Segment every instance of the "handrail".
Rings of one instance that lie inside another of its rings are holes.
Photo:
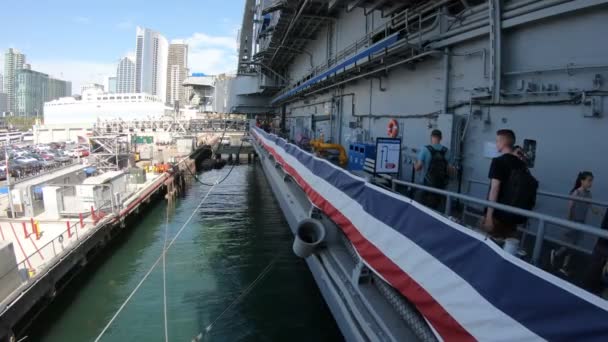
[[[579,202],[583,202],[599,206],[608,208],[608,202],[605,202],[581,197],[573,196],[552,192],[538,190],[537,193],[539,195],[567,200],[570,200]],[[489,186],[488,182],[477,180],[467,180],[471,184],[477,184]],[[469,188],[470,191],[470,185]]]
[[[448,217],[451,212],[451,200],[454,198],[474,203],[518,215],[538,220],[537,236],[534,247],[532,259],[532,264],[539,265],[541,251],[545,233],[545,227],[547,222],[559,226],[589,234],[601,238],[608,239],[608,231],[585,224],[583,224],[544,214],[489,201],[470,196],[430,187],[405,181],[397,180],[393,179],[391,185],[392,190],[396,192],[396,184],[414,188],[441,195],[446,196],[446,204],[445,213]]]

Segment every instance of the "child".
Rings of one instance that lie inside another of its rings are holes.
[[[570,193],[570,196],[591,199],[592,195],[590,190],[593,182],[593,174],[587,170],[579,173],[574,186]],[[568,209],[567,218],[572,221],[585,224],[588,212],[591,207],[589,202],[570,200],[568,203]],[[564,236],[566,241],[573,245],[577,245],[583,236],[582,232],[574,230],[569,230]],[[559,249],[551,251],[550,258],[551,265],[555,268],[556,259],[568,251],[568,247],[562,246]],[[565,275],[569,275],[568,267],[571,256],[568,252],[564,258],[561,268],[559,271]]]

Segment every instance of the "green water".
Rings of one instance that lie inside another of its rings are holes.
[[[305,263],[291,253],[292,236],[259,166],[237,166],[225,183],[215,187],[193,218],[178,237],[166,256],[167,321],[169,341],[190,341],[219,316],[260,273],[273,259],[277,260],[271,270],[243,300],[228,310],[204,337],[202,341],[341,341],[342,337]],[[129,227],[129,233],[125,234],[74,281],[32,325],[26,341],[93,341],[158,257],[165,241],[165,228],[170,242],[210,188],[194,182],[187,194],[173,205],[161,200]],[[165,341],[163,306],[163,270],[161,261],[107,331],[100,341]],[[227,173],[227,169],[203,174],[200,178],[210,181]]]

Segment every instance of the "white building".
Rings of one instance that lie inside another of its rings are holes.
[[[120,61],[117,68],[117,86],[116,93],[131,93],[135,92],[135,62],[131,58],[127,57],[123,57]]]
[[[161,118],[167,113],[171,112],[172,108],[166,106],[163,99],[157,96],[144,93],[132,93],[114,94],[106,93],[98,89],[89,89],[81,95],[81,100],[73,97],[64,97],[44,104],[44,124],[40,126],[34,126],[34,139],[36,143],[46,143],[54,141],[74,141],[91,134],[93,126],[98,120],[136,120],[152,118]]]
[[[147,93],[158,96],[165,101],[166,97],[167,79],[168,51],[168,42],[166,38],[159,33],[146,28],[137,27],[136,34],[135,93]]]
[[[126,120],[141,119],[151,117],[160,117],[164,115],[166,110],[172,109],[165,106],[164,101],[159,97],[144,93],[135,93],[113,94],[105,93],[97,89],[90,89],[83,93],[80,100],[73,97],[66,97],[45,103],[45,125],[77,124],[92,127],[95,122],[99,119],[119,119]]]

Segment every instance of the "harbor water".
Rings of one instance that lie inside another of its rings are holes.
[[[194,182],[186,194],[172,203],[163,200],[155,204],[104,252],[81,273],[30,326],[27,341],[44,341],[55,342],[95,340],[109,321],[161,254],[164,245],[177,237],[166,255],[164,273],[162,260],[105,332],[99,341],[191,341],[198,335],[202,341],[341,341],[342,337],[304,261],[295,257],[291,251],[292,235],[259,166],[237,165],[224,183],[214,187],[197,210],[210,187]],[[238,297],[260,274],[274,260],[269,271],[245,297],[231,306]],[[210,183],[228,173],[228,167],[222,170],[200,174],[200,180]],[[163,278],[166,285],[167,340],[165,334]],[[184,225],[195,210],[192,221]]]

